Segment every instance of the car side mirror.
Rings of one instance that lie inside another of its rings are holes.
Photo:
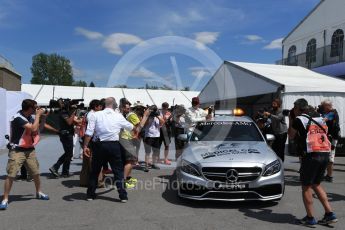
[[[183,141],[187,141],[188,139],[188,135],[186,134],[179,134],[177,137],[177,139]]]
[[[275,136],[271,134],[266,134],[266,139],[269,143],[270,142],[275,140]]]

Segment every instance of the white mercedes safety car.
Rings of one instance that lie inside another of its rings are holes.
[[[177,138],[186,141],[186,146],[182,155],[178,158],[176,171],[178,186],[178,194],[180,197],[197,200],[216,200],[233,201],[256,200],[266,201],[273,200],[279,200],[283,197],[284,191],[284,173],[283,164],[280,159],[270,147],[252,119],[248,117],[242,116],[217,115],[212,120],[204,122],[197,123],[193,131],[188,134],[182,134]],[[269,142],[275,138],[271,135],[266,135]]]

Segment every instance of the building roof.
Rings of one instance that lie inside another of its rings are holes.
[[[259,77],[261,77],[272,82],[273,83],[284,86],[286,92],[304,92],[308,91],[319,92],[345,92],[345,81],[337,78],[321,74],[318,73],[303,67],[297,66],[275,65],[271,64],[243,63],[245,62],[231,62],[227,61],[224,63],[227,63],[243,70],[249,71]]]
[[[325,0],[321,0],[306,16],[294,27],[292,31],[290,31],[288,35],[284,38],[282,42],[284,43],[284,42],[297,28],[303,24],[303,22],[307,20],[319,7],[324,1],[325,3]]]
[[[332,93],[345,93],[345,81],[340,79],[320,74],[305,68],[297,66],[288,66],[268,64],[263,64],[225,61],[202,90],[199,96],[201,102],[208,103],[219,101],[267,94],[279,92],[281,90],[282,93],[317,93],[322,94],[323,92]]]
[[[181,104],[188,108],[191,104],[191,99],[199,94],[199,92],[195,91],[161,90],[132,89],[126,88],[112,88],[90,87],[62,86],[45,85],[23,84],[22,87],[22,91],[31,94],[33,99],[37,101],[39,105],[43,105],[45,106],[49,104],[50,99],[66,98],[77,99],[84,99],[84,104],[87,106],[92,99],[99,99],[109,97],[114,97],[118,102],[120,98],[126,97],[133,105],[134,102],[139,101],[145,105],[151,105],[156,104],[159,108],[163,102],[167,102],[171,105]]]

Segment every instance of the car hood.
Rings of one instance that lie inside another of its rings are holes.
[[[273,151],[265,142],[224,142],[208,141],[206,142],[200,141],[198,142],[193,142],[189,143],[184,152],[182,158],[192,163],[196,163],[200,164],[204,163],[225,162],[247,162],[267,164],[277,159],[277,155]]]

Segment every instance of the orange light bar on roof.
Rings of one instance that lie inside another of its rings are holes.
[[[236,116],[243,116],[245,113],[243,109],[239,108],[235,108],[233,111],[233,115]]]

